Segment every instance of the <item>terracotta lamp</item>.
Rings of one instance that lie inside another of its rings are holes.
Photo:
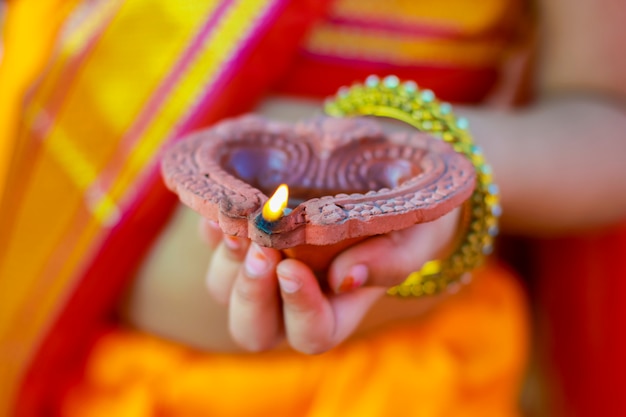
[[[475,171],[470,161],[445,142],[421,132],[385,134],[378,124],[369,119],[320,117],[293,125],[268,120],[251,115],[225,121],[209,129],[198,132],[182,140],[166,151],[161,166],[166,185],[179,196],[181,201],[208,219],[217,221],[224,233],[247,238],[263,246],[284,250],[287,255],[302,259],[316,270],[323,270],[337,252],[361,239],[409,227],[415,224],[434,220],[462,204],[472,193],[475,183]]]

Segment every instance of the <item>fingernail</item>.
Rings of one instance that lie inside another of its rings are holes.
[[[241,246],[239,239],[235,236],[228,235],[224,235],[224,236],[223,240],[225,245],[230,249],[234,251],[238,250]]]
[[[218,222],[213,220],[206,220],[206,224],[211,228],[215,230],[221,231],[221,229]]]
[[[368,270],[367,266],[362,264],[358,264],[351,267],[348,272],[344,279],[340,285],[337,291],[338,293],[347,292],[360,287],[364,284],[368,276]]]
[[[251,243],[247,254],[245,260],[244,264],[246,272],[249,277],[254,278],[259,277],[266,273],[269,267],[269,262],[267,257],[262,251],[260,247],[255,243]]]
[[[278,280],[280,287],[282,291],[289,294],[293,294],[301,288],[302,283],[298,280],[285,276],[278,275]]]

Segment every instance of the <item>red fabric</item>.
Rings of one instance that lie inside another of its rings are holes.
[[[554,380],[552,398],[556,399],[552,415],[571,417],[626,416],[626,333],[626,305],[624,298],[626,291],[626,223],[620,227],[610,231],[579,237],[546,241],[539,245],[540,272],[538,277],[540,337],[546,340],[543,366],[549,369]]]
[[[495,84],[498,76],[498,69],[494,67],[485,68],[439,67],[432,66],[410,67],[401,67],[380,62],[353,61],[302,54],[294,61],[294,65],[275,90],[279,93],[289,93],[306,96],[323,98],[335,94],[339,86],[349,86],[355,82],[364,80],[368,75],[375,74],[381,76],[393,74],[401,79],[418,80],[420,87],[432,89],[439,99],[454,102],[468,103],[481,101]]]

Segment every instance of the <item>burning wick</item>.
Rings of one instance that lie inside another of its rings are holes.
[[[285,213],[287,207],[289,195],[288,186],[285,184],[281,184],[277,189],[270,199],[264,204],[262,211],[262,215],[263,219],[267,222],[274,222],[280,219]]]

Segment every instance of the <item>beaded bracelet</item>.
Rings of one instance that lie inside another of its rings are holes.
[[[485,161],[480,148],[474,144],[468,129],[468,119],[455,116],[449,103],[439,101],[431,90],[418,88],[417,84],[412,81],[401,82],[394,74],[381,79],[371,74],[364,83],[340,88],[336,96],[327,100],[325,104],[325,112],[332,116],[379,116],[398,120],[450,143],[454,149],[469,158],[477,172],[477,183],[472,195],[464,207],[462,218],[464,233],[460,236],[455,251],[446,259],[427,262],[421,270],[413,273],[402,283],[390,289],[387,294],[402,296],[418,296],[435,294],[447,289],[452,291],[463,275],[481,264],[486,256],[492,252],[494,239],[498,232],[498,219],[501,214],[497,185],[492,180],[491,168]]]

